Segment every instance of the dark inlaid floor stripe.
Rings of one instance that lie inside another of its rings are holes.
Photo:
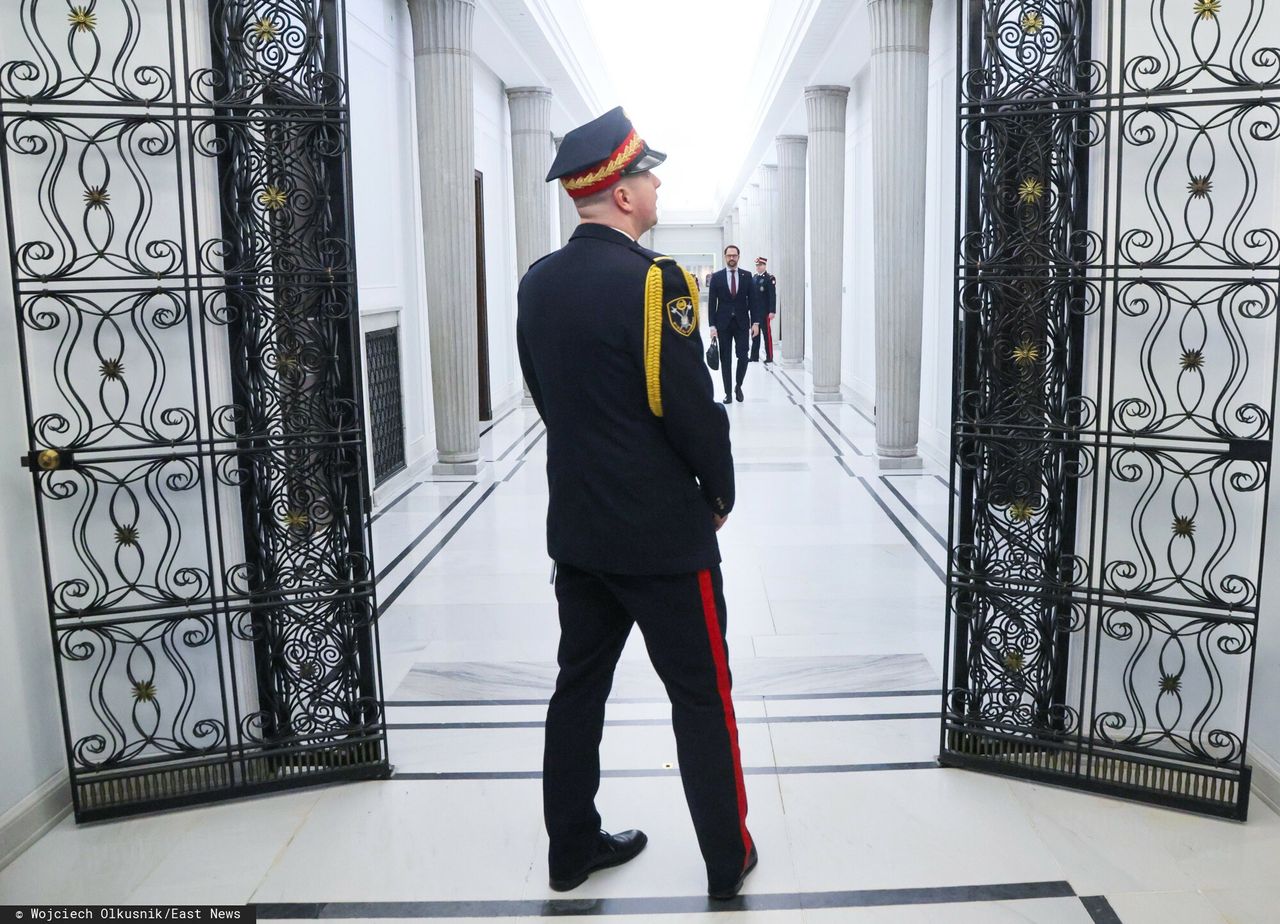
[[[496,489],[499,485],[495,483],[490,485],[480,497],[389,595],[379,603],[379,615],[384,614],[399,596],[410,585],[452,538],[466,523],[475,512]]]
[[[941,714],[936,712],[918,712],[914,713],[891,713],[747,717],[737,716],[737,725],[812,724],[937,719],[941,718]],[[511,721],[386,723],[385,727],[390,730],[444,730],[519,729],[542,728],[545,722],[541,721]],[[603,725],[618,727],[646,727],[671,726],[671,720],[663,718],[607,719]]]
[[[872,497],[907,540],[916,550],[942,582],[946,584],[946,575],[933,558],[884,501],[865,478],[859,476],[858,480]]]
[[[941,544],[944,549],[948,548],[947,540],[937,531],[933,525],[892,483],[889,479],[882,475],[881,480],[894,495],[908,510],[917,521],[922,524],[929,533]]]
[[[873,772],[932,770],[941,769],[935,760],[850,764],[744,767],[744,775],[760,776],[821,775]],[[510,771],[404,771],[393,773],[392,780],[424,781],[540,780],[542,776],[541,770],[514,770]],[[679,768],[638,768],[628,769],[601,770],[601,777],[621,779],[679,777]]]
[[[911,689],[907,690],[867,691],[840,691],[797,693],[755,694],[733,694],[734,702],[802,701],[809,700],[913,697],[933,697],[942,695],[942,689]],[[549,698],[539,698],[470,699],[438,700],[387,700],[384,705],[388,707],[444,707],[477,706],[548,705]],[[663,697],[619,697],[608,699],[609,704],[665,704],[670,701]]]
[[[417,546],[427,538],[430,534],[466,497],[476,486],[476,482],[471,481],[464,490],[447,505],[444,510],[440,513],[398,554],[383,568],[378,573],[377,580],[381,581],[413,551]]]
[[[1063,880],[1004,884],[846,891],[746,894],[729,901],[713,902],[703,896],[688,896],[487,901],[393,902],[267,903],[253,905],[259,920],[303,919],[517,917],[696,914],[722,911],[763,911],[983,903],[1076,897],[1072,886]]]
[[[1096,924],[1122,924],[1121,920],[1104,896],[1089,896],[1080,898],[1082,904],[1092,920]]]

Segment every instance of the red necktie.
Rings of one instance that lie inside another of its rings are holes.
[[[730,291],[731,297],[736,297],[736,272],[731,272],[730,279]]]

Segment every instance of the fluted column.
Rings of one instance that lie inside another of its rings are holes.
[[[778,163],[778,229],[779,245],[777,271],[779,312],[782,324],[782,367],[802,366],[805,356],[805,325],[806,155],[808,139],[802,135],[779,135],[776,140]]]
[[[761,169],[761,180],[760,184],[762,211],[762,226],[763,254],[769,261],[769,269],[772,274],[777,275],[778,243],[777,238],[778,202],[777,165],[763,165]]]
[[[550,165],[551,149],[550,116],[552,93],[547,87],[515,87],[506,90],[510,115],[516,240],[517,280],[521,279],[533,262],[555,249],[550,202],[545,176]],[[528,385],[523,383],[523,403],[529,407],[534,403]]]
[[[475,237],[473,93],[471,52],[474,0],[408,0],[414,45],[416,113],[425,252],[428,322],[438,467],[442,471],[474,471],[478,461],[478,428],[477,291]]]
[[[920,360],[923,307],[924,216],[927,159],[928,47],[931,0],[868,0],[871,31],[871,70],[876,358],[876,435],[878,456],[882,468],[919,467],[922,463],[918,453],[920,393]]]
[[[559,221],[561,246],[565,245],[579,224],[579,218],[576,207],[562,184],[556,181]],[[555,151],[558,155],[563,136],[557,136],[553,139]]]
[[[813,397],[815,402],[840,402],[842,313],[845,149],[845,133],[848,86],[812,86],[804,90],[808,121],[810,184],[810,252],[813,317]]]

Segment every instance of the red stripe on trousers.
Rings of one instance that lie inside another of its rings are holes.
[[[728,664],[718,617],[711,575],[707,569],[698,573],[705,620],[716,673],[717,686],[721,701],[732,753],[740,830],[744,848],[744,869],[752,847],[752,841],[746,826],[747,806],[734,708],[732,702]]]
[[[772,359],[773,351],[773,342],[771,330],[771,320],[767,318],[765,319],[764,326],[767,344],[767,358]]]

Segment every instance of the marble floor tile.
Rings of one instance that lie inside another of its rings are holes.
[[[1265,888],[1218,891],[1204,891],[1204,895],[1229,924],[1273,924],[1277,919],[1277,909],[1280,909],[1280,885]]]
[[[1226,917],[1206,896],[1196,892],[1172,891],[1156,893],[1115,893],[1107,896],[1110,905],[1123,924],[1235,924],[1233,919]],[[1270,910],[1271,920],[1277,920],[1279,910],[1274,905]]]
[[[916,924],[1090,924],[1093,920],[1077,898],[1051,898],[1001,902],[951,903],[865,908],[845,908],[806,910],[803,915],[806,924]]]

